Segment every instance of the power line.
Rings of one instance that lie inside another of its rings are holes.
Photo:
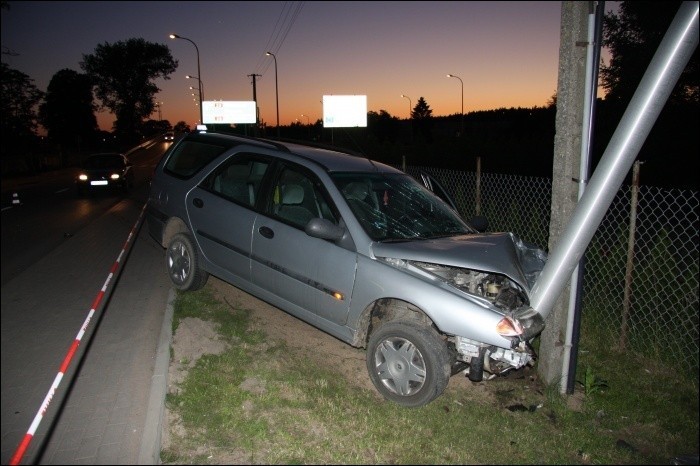
[[[269,67],[272,62],[266,58],[265,54],[268,50],[275,54],[280,50],[282,46],[303,8],[305,2],[285,2],[270,37],[259,55],[259,59],[255,69],[262,75],[266,73]]]

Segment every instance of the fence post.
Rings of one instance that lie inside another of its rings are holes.
[[[476,176],[475,199],[475,215],[481,215],[481,160],[480,156],[476,156]]]
[[[633,163],[630,209],[630,222],[628,240],[626,268],[624,293],[619,345],[620,349],[625,349],[628,341],[628,322],[631,305],[632,283],[634,263],[634,250],[639,184],[639,175],[641,162],[638,160]]]

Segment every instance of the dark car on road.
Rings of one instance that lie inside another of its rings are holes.
[[[134,184],[134,176],[132,164],[126,155],[119,153],[101,153],[94,154],[85,159],[81,165],[76,180],[76,191],[79,196],[91,193],[97,190],[118,189],[123,192],[127,192]]]
[[[486,233],[461,218],[453,208],[407,173],[359,155],[321,147],[198,131],[183,137],[170,147],[154,171],[147,208],[149,232],[165,249],[165,267],[174,287],[183,291],[200,289],[211,274],[282,309],[353,346],[366,348],[366,363],[370,379],[382,396],[403,406],[415,407],[427,404],[443,392],[451,375],[465,371],[474,382],[532,364],[535,355],[530,341],[542,331],[544,323],[529,305],[529,293],[546,260],[545,253],[508,232]]]

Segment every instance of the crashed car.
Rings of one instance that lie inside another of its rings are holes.
[[[545,253],[509,233],[483,233],[461,218],[453,208],[416,179],[397,169],[358,155],[321,147],[200,131],[173,143],[154,171],[146,212],[149,232],[165,249],[165,268],[175,289],[197,290],[213,275],[305,321],[355,347],[366,348],[367,373],[378,391],[387,399],[407,407],[425,406],[443,393],[451,376],[463,372],[474,382],[534,363],[535,355],[529,342],[543,330],[543,319],[529,307],[529,292],[546,260]]]

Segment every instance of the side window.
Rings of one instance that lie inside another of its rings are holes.
[[[267,209],[270,214],[286,222],[303,229],[311,218],[324,218],[336,224],[338,223],[338,218],[320,181],[312,174],[291,166],[284,166],[273,186],[273,192]]]
[[[232,157],[222,164],[205,180],[203,187],[224,197],[237,203],[249,206],[254,206],[259,196],[261,182],[271,162],[266,160],[244,155]]]
[[[226,150],[226,147],[219,146],[195,141],[185,141],[177,146],[167,161],[164,168],[166,172],[184,179],[192,177],[194,175],[206,165]]]

